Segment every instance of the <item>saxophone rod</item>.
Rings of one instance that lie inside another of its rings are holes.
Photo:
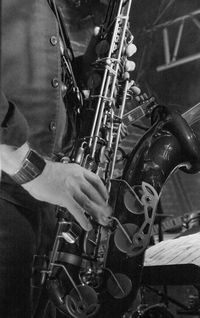
[[[128,19],[132,1],[129,1],[127,9],[126,14],[125,16],[121,16],[120,13],[122,6],[122,2],[120,2],[120,7],[119,5],[117,17],[115,22],[114,33],[112,39],[108,56],[109,60],[111,58],[118,30],[118,22],[123,19],[124,19],[124,24],[122,32],[122,40],[120,44],[117,61],[118,60],[119,60],[121,56],[122,50],[124,43],[125,33],[127,29]],[[97,108],[96,112],[93,126],[91,134],[91,142],[95,132],[96,136],[100,135],[99,134],[101,122],[104,110],[105,100],[103,100],[100,106],[101,98],[98,102]],[[108,73],[108,69],[105,69],[103,80],[103,86],[102,84],[100,95],[102,95],[104,90],[104,96],[106,96],[108,91],[109,86],[111,79],[111,75],[112,74]],[[99,138],[95,137],[93,146],[92,147],[92,157],[94,156],[98,139]],[[113,79],[112,87],[110,95],[111,95],[111,99],[113,97],[114,89],[117,78],[116,79],[116,75]],[[116,74],[118,71],[119,67],[119,63],[117,63],[116,66]],[[107,82],[106,79],[107,73],[109,74],[107,78]],[[97,119],[98,117],[98,121],[97,123]],[[105,84],[105,89],[104,87]]]
[[[100,98],[99,99],[97,105],[94,121],[90,137],[89,147],[92,146],[92,142],[94,134],[98,134],[97,132],[99,127],[99,123],[101,120],[102,115],[104,108],[105,100]],[[105,92],[107,93],[109,81],[106,81],[108,72],[108,68],[105,68],[100,92],[100,96],[105,96]],[[117,20],[115,22],[114,33],[110,47],[108,57],[108,59],[110,59],[112,55],[112,51],[114,44],[116,34],[116,30]],[[92,155],[93,156],[94,155],[97,141],[96,137],[95,139],[95,142],[93,146]],[[117,17],[119,15],[121,8],[122,3],[120,1],[120,6],[118,9]],[[110,76],[107,77],[110,79]],[[98,121],[98,125],[97,126],[97,121]],[[100,118],[99,120],[97,119]]]

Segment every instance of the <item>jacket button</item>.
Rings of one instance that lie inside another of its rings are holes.
[[[55,131],[56,129],[56,125],[55,121],[51,121],[49,125],[50,132],[51,131]]]
[[[57,78],[53,78],[51,82],[53,87],[56,88],[59,86],[59,82]]]
[[[50,41],[50,42],[54,47],[56,45],[58,41],[56,36],[51,36]]]

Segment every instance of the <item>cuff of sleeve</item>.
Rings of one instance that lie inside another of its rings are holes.
[[[2,117],[1,115],[0,117],[4,119],[1,121],[0,132],[0,141],[2,144],[6,144],[12,146],[20,147],[22,145],[27,141],[29,133],[28,124],[25,118],[19,110],[14,104],[10,103],[4,98],[3,102],[2,106],[3,105],[2,109],[4,109],[5,113]]]

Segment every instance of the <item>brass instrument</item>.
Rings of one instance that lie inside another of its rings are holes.
[[[128,0],[110,1],[106,18],[99,34],[99,44],[97,48],[98,57],[93,66],[92,74],[101,80],[95,82],[89,100],[87,119],[92,118],[83,124],[75,149],[72,161],[98,174],[103,180],[110,194],[109,202],[112,206],[114,211],[109,226],[105,227],[101,226],[92,220],[93,230],[86,233],[69,214],[64,208],[58,208],[58,222],[53,247],[49,257],[47,269],[43,271],[44,275],[43,279],[51,300],[60,311],[68,317],[81,318],[93,317],[100,318],[121,317],[134,299],[140,284],[144,252],[148,245],[158,202],[163,185],[171,173],[181,166],[192,173],[193,165],[200,157],[199,146],[195,136],[190,128],[182,117],[176,113],[172,113],[160,106],[156,107],[152,113],[152,125],[145,135],[140,140],[128,159],[122,178],[117,180],[113,178],[119,142],[125,103],[130,93],[131,81],[124,70],[128,55],[128,47],[133,44],[133,37],[129,30],[128,20],[132,1]],[[113,129],[116,123],[118,128],[116,134]]]

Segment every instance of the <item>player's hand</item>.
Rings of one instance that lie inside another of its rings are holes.
[[[111,215],[111,209],[107,203],[108,195],[105,187],[99,177],[95,174],[76,164],[72,163],[66,164],[48,161],[41,175],[22,186],[34,197],[39,200],[43,201],[64,207],[69,211],[86,231],[91,230],[91,224],[85,212],[92,217],[99,223],[103,225],[107,225],[109,221],[108,217]]]

